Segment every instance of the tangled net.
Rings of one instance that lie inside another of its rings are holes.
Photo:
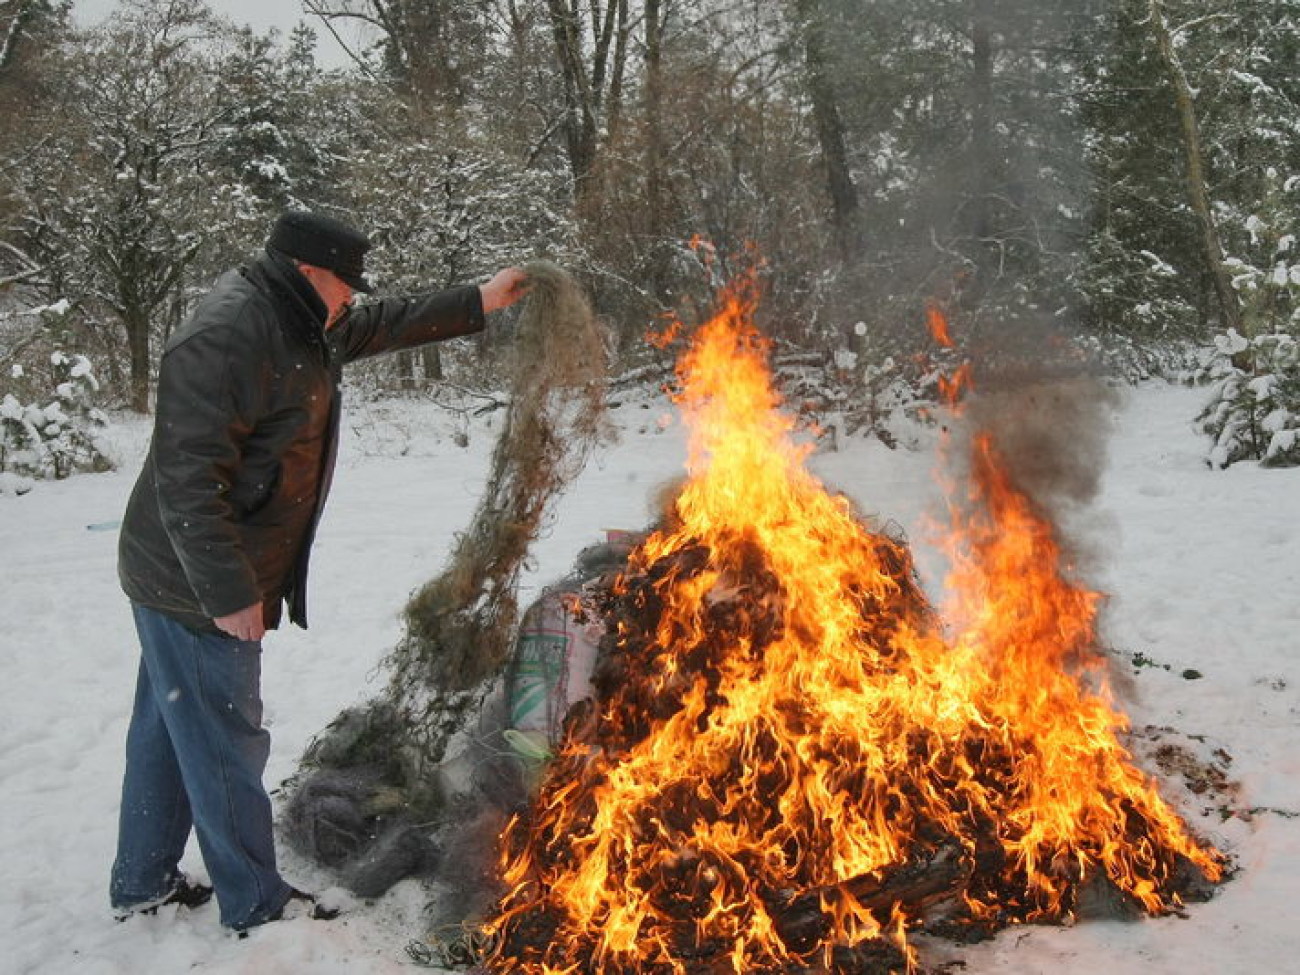
[[[514,594],[521,566],[545,519],[549,502],[582,469],[591,451],[605,436],[604,403],[607,358],[603,336],[583,290],[569,274],[549,261],[534,261],[523,266],[531,285],[519,319],[510,400],[504,427],[494,450],[486,489],[468,528],[459,538],[445,571],[414,594],[405,610],[406,633],[390,658],[393,674],[389,693],[413,742],[413,781],[441,759],[447,741],[481,699],[492,679],[501,673],[511,649],[519,609]]]

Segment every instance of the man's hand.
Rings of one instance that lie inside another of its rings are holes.
[[[509,267],[499,271],[487,282],[480,287],[484,312],[489,313],[512,305],[525,295],[529,286],[529,277],[518,267]]]
[[[231,614],[213,620],[219,629],[231,636],[244,641],[260,641],[266,632],[262,604],[258,603]]]

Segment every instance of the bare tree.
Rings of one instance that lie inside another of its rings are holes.
[[[40,10],[46,8],[45,0],[0,0],[0,72],[4,71],[12,63],[25,36],[26,28]]]
[[[1195,98],[1175,46],[1173,33],[1169,28],[1161,0],[1149,0],[1149,21],[1153,36],[1174,95],[1183,135],[1189,203],[1201,226],[1203,256],[1206,269],[1213,282],[1224,326],[1242,332],[1243,325],[1239,300],[1231,283],[1231,277],[1224,263],[1224,256],[1208,189],[1205,159],[1195,105]]]
[[[579,0],[546,0],[558,63],[564,84],[564,117],[562,127],[572,176],[581,199],[595,168],[600,149],[602,133],[616,132],[620,124],[629,27],[627,0],[591,0],[585,5]]]
[[[971,230],[976,240],[987,240],[991,232],[990,199],[994,167],[992,152],[992,127],[994,123],[993,96],[993,34],[991,22],[990,0],[970,0],[971,73],[970,106],[970,175],[973,187]]]
[[[796,7],[802,33],[807,85],[827,182],[827,189],[831,204],[831,220],[841,261],[850,262],[857,253],[861,243],[859,195],[849,165],[844,126],[834,83],[834,70],[826,36],[827,24],[822,0],[797,0]]]
[[[323,22],[360,68],[369,73],[373,67],[367,53],[345,43],[335,26],[344,23],[359,25],[376,37],[386,75],[404,88],[417,105],[426,104],[455,113],[464,109],[468,103],[474,74],[487,40],[489,15],[494,4],[487,0],[328,0],[303,0],[305,10]]]

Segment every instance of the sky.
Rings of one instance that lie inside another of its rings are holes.
[[[301,21],[306,21],[317,36],[316,56],[320,65],[327,68],[344,67],[350,63],[346,54],[323,25],[316,18],[304,13],[301,0],[208,0],[208,5],[217,13],[240,24],[247,24],[260,32],[273,27],[286,34]],[[76,22],[83,26],[91,26],[101,22],[117,8],[120,0],[74,0],[73,15]],[[346,28],[338,28],[350,46],[356,36]]]

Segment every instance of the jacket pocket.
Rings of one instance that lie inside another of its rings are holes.
[[[239,519],[244,522],[263,521],[271,502],[275,497],[281,481],[282,467],[279,463],[267,470],[260,472],[250,470],[245,472],[238,483],[232,491],[232,497]]]

